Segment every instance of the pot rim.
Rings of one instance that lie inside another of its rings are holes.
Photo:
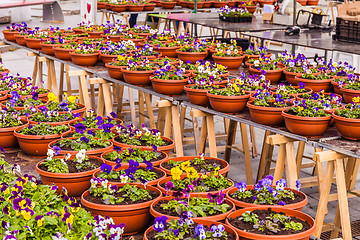
[[[287,118],[295,120],[300,120],[304,121],[308,120],[315,121],[319,121],[330,120],[332,116],[331,115],[322,117],[308,117],[298,116],[287,113],[287,111],[291,108],[289,107],[283,110],[281,115],[285,118]]]

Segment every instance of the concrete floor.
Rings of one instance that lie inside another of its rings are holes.
[[[10,69],[13,74],[18,72],[24,77],[31,76],[33,69],[33,57],[26,57],[26,51],[19,49],[12,49],[2,54],[3,62],[6,67]],[[41,22],[41,7],[33,7],[31,10],[32,19],[28,23],[31,27],[40,26],[41,29],[51,26],[58,26],[61,28],[74,27],[80,20],[80,15],[71,15],[65,16],[65,22],[60,24],[54,24]],[[229,177],[236,181],[246,180],[245,175],[244,161],[242,154],[234,150],[231,159],[231,168],[229,173]],[[315,218],[319,196],[318,191],[318,187],[313,187],[302,190],[308,195],[309,202],[303,211]],[[356,198],[349,199],[351,221],[360,220],[360,201]],[[69,0],[67,1],[60,1],[63,10],[78,10],[80,0]],[[329,222],[333,221],[336,210],[337,203],[333,202],[329,204],[328,213],[325,220]],[[264,131],[256,128],[257,149],[260,154]],[[25,158],[24,166],[27,171],[34,172],[34,164],[37,160]],[[216,129],[218,133],[223,132],[223,119],[215,116]],[[323,54],[323,52],[310,49],[297,49],[303,52],[307,56],[312,57],[316,53]],[[184,151],[185,155],[194,155],[195,149],[194,145],[184,146]],[[254,179],[256,176],[259,157],[252,158],[253,172]],[[279,51],[290,50],[291,46],[285,45],[281,47],[277,46],[271,46],[271,50]],[[311,176],[312,169],[305,169],[301,171],[301,177]],[[305,153],[308,157],[313,155],[313,148],[307,147]],[[283,21],[290,21],[291,17],[281,16],[276,17]],[[144,22],[145,16],[140,14],[138,22]],[[343,56],[343,61],[347,61],[351,62],[349,56]],[[217,146],[225,146],[225,141],[219,141]],[[73,88],[77,89],[77,81],[73,80]],[[325,0],[321,0],[319,5],[326,6]],[[191,127],[191,123],[186,121],[186,127]],[[0,30],[4,29],[7,25],[0,25]],[[55,69],[59,70],[59,64],[55,63]],[[332,192],[335,192],[336,187],[333,183]],[[222,158],[224,153],[220,152],[218,156]],[[97,14],[97,19],[101,20],[101,15]],[[358,180],[356,186],[360,188],[360,183]],[[277,148],[274,153],[274,158],[276,158]],[[192,136],[192,133],[187,133],[186,136]],[[47,72],[46,65],[43,73]],[[206,27],[204,34],[208,34]],[[239,143],[239,137],[237,137],[236,142]],[[10,161],[17,161],[16,157]],[[56,75],[59,76],[59,71]],[[238,131],[238,136],[240,135]],[[12,156],[17,154],[12,154]]]

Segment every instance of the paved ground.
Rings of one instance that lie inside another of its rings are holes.
[[[14,73],[18,72],[24,77],[32,75],[33,63],[33,57],[26,57],[26,52],[22,50],[9,49],[11,50],[2,54],[3,61],[6,67],[10,69]],[[41,14],[41,8],[35,7],[31,9],[32,20],[28,22],[31,27],[40,26],[41,29],[50,26],[59,26],[61,29],[69,26],[74,27],[80,20],[80,15],[69,15],[65,16],[65,22],[61,24],[56,24],[43,23],[39,17]],[[245,172],[242,154],[236,151],[233,151],[231,161],[231,167],[229,175],[235,181],[245,180]],[[29,158],[16,151],[8,152],[6,157],[10,163],[20,162],[23,167],[24,171],[34,173],[34,165],[39,160]],[[307,195],[309,199],[309,204],[302,210],[315,218],[319,196],[317,187],[302,189]],[[359,220],[360,212],[360,201],[356,198],[354,198],[349,201],[351,219],[352,221]],[[67,1],[61,1],[62,8],[69,11],[78,10],[80,0],[71,0]],[[336,202],[331,202],[328,209],[329,213],[326,218],[327,222],[333,220],[337,204]],[[261,147],[263,136],[263,131],[258,129],[256,131],[257,148],[259,153],[261,152]],[[215,117],[217,132],[223,132],[223,118]],[[256,176],[259,157],[257,157],[252,159],[253,169],[253,175]],[[291,50],[290,46],[271,46],[271,49],[276,51]],[[299,49],[308,56],[314,56],[315,53],[324,54],[320,51]],[[185,147],[185,155],[194,155],[194,146],[190,145]],[[309,169],[301,171],[301,177],[310,176],[312,169]],[[283,16],[278,16],[279,21],[289,21],[291,18]],[[312,156],[313,149],[309,148],[306,148],[306,155]],[[139,15],[139,22],[144,22],[145,16]],[[323,6],[327,6],[323,0],[319,3]],[[74,88],[76,88],[77,81],[73,80]],[[4,29],[6,25],[0,25],[0,30]],[[218,144],[220,146],[226,143],[219,141]],[[346,56],[344,56],[343,60],[351,60]],[[219,157],[223,157],[223,152],[219,152]],[[188,121],[185,126],[189,127],[191,126]],[[99,14],[96,19],[102,19]],[[360,187],[360,182],[357,182],[357,187]],[[334,191],[336,186],[334,184],[332,191]],[[59,65],[56,64],[56,69],[59,69]],[[273,156],[276,156],[277,152],[276,150]],[[206,28],[204,34],[208,33]],[[43,72],[47,72],[46,67]],[[237,137],[237,143],[239,140]],[[191,136],[190,132],[188,135]]]

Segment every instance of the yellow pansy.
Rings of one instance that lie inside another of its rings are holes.
[[[49,101],[53,102],[57,102],[58,100],[57,96],[53,93],[48,93],[48,95],[47,96]]]
[[[304,110],[305,109],[301,106],[298,106],[298,111],[300,112]]]
[[[30,220],[31,218],[31,213],[32,212],[23,210],[22,209],[21,214],[24,218],[26,220]]]
[[[208,176],[206,174],[202,174],[201,177],[202,179],[206,179]]]
[[[176,180],[180,180],[181,174],[183,173],[181,169],[177,166],[177,167],[172,168],[171,171],[172,179]]]
[[[360,101],[360,97],[358,96],[352,98],[352,102],[357,103],[359,103]]]
[[[37,189],[37,185],[33,182],[31,184],[32,188]]]
[[[73,103],[75,103],[76,99],[78,99],[78,96],[70,96],[67,98],[68,102]]]
[[[37,226],[40,227],[42,226],[44,220],[42,217],[41,219],[37,221]]]
[[[218,172],[220,169],[220,167],[216,167],[214,170],[214,175],[217,176],[218,176],[219,172]]]
[[[69,222],[72,226],[74,217],[75,216],[71,215],[66,219],[66,224],[69,224]]]
[[[119,56],[117,57],[118,61],[122,61],[126,60],[126,57],[121,55],[117,55]]]
[[[184,161],[186,162],[182,162],[181,165],[181,169],[186,171],[187,168],[189,168],[191,163],[189,162],[191,161]]]
[[[187,177],[189,178],[194,178],[192,179],[197,178],[199,177],[199,175],[195,168],[191,167],[190,167],[186,169]]]

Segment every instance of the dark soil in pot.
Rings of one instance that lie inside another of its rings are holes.
[[[93,170],[100,167],[103,163],[101,162],[97,159],[93,158],[88,158],[90,159],[86,161],[88,161],[97,166],[94,168],[90,168],[92,167],[85,168],[81,170],[79,170],[75,167],[76,163],[72,160],[69,160],[65,161],[68,166],[69,170],[69,173],[75,173],[84,172],[88,171]],[[48,172],[48,167],[41,164],[39,165],[39,169],[43,170]]]
[[[220,167],[220,169],[224,168],[223,164],[219,161],[215,159],[205,159],[205,164],[202,164],[194,165],[192,162],[189,167],[194,167],[195,170],[200,173],[203,172],[209,172],[209,171],[204,169],[204,167],[209,166],[216,167]],[[169,170],[175,166],[170,165],[168,160],[167,162],[163,162],[162,165],[165,168]]]
[[[294,192],[294,200],[293,200],[289,198],[285,198],[280,201],[282,201],[286,203],[287,204],[291,204],[300,202],[304,200],[305,199],[304,196],[301,195]],[[238,198],[236,193],[228,194],[231,195],[229,196],[237,200],[244,202],[253,204],[255,200],[251,197],[245,198],[240,199]],[[256,193],[256,191],[252,189],[253,190],[248,190],[252,192],[252,195],[255,195]],[[274,205],[279,205],[279,201],[281,200],[277,200],[278,201],[274,201]]]

